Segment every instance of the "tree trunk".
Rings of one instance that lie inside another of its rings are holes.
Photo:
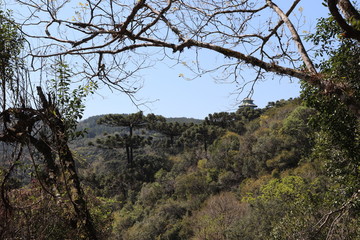
[[[340,1],[332,0],[328,0],[328,7],[331,14],[334,18],[335,20],[344,32],[343,37],[355,39],[355,40],[360,41],[360,31],[352,25],[348,22],[354,20],[360,21],[360,15],[358,11],[353,6],[350,1],[346,0],[338,0]],[[340,14],[339,7],[340,8],[345,18]]]
[[[66,128],[57,109],[48,102],[40,87],[36,87],[44,110],[44,117],[47,121],[47,124],[53,133],[54,139],[54,143],[60,162],[63,180],[64,181],[67,194],[74,209],[76,216],[77,227],[83,227],[85,234],[85,239],[97,240],[96,233],[86,202],[84,194],[81,187],[79,178],[77,173],[73,156],[68,146],[68,141],[66,132]]]
[[[127,162],[130,167],[131,163],[131,159],[130,150],[130,146],[126,145],[125,149],[126,147],[127,161]]]

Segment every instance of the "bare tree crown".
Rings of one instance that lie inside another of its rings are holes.
[[[242,74],[241,70],[248,66],[256,71],[254,82],[268,72],[298,78],[325,89],[327,83],[323,82],[314,65],[313,61],[304,45],[299,29],[301,23],[294,13],[299,10],[299,0],[284,3],[268,0],[237,0],[229,1],[207,0],[196,1],[180,0],[148,0],[126,1],[108,0],[110,1],[88,0],[79,2],[66,0],[56,1],[33,0],[29,1],[16,0],[31,9],[31,18],[25,19],[24,24],[38,27],[42,32],[33,36],[29,31],[26,35],[43,40],[42,45],[32,51],[33,57],[47,57],[61,55],[79,55],[87,66],[85,72],[92,77],[98,77],[107,84],[118,87],[130,94],[135,88],[130,84],[126,85],[126,79],[134,75],[136,71],[152,64],[153,56],[178,59],[180,53],[189,48],[193,49],[196,53],[202,49],[210,50],[230,59],[227,63],[215,68],[226,71],[237,80]],[[360,20],[360,14],[349,0],[329,0],[324,2],[335,19],[344,31],[343,36],[359,40],[360,33],[356,23]],[[201,63],[197,62],[197,72],[209,71],[201,69]]]

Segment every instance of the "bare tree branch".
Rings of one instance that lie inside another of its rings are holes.
[[[306,50],[298,33],[291,21],[289,19],[279,7],[271,1],[267,0],[267,4],[279,15],[282,20],[287,26],[290,31],[297,46],[299,52],[309,72],[316,74],[316,70],[313,63],[310,59]]]
[[[45,41],[31,54],[35,57],[45,58],[63,55],[80,56],[87,59],[85,64],[99,67],[90,77],[99,76],[103,82],[112,86],[124,84],[124,79],[133,74],[125,74],[120,77],[123,81],[111,80],[111,73],[119,71],[119,65],[112,65],[113,59],[142,54],[148,55],[151,62],[154,49],[163,49],[163,55],[159,58],[167,57],[178,62],[182,61],[178,59],[185,56],[181,53],[187,49],[194,49],[198,55],[201,49],[206,49],[215,52],[228,59],[232,64],[224,63],[210,69],[202,70],[201,62],[196,62],[196,68],[202,72],[208,72],[212,69],[221,72],[220,66],[228,70],[229,66],[233,66],[233,70],[238,72],[227,76],[237,77],[242,75],[238,64],[243,64],[253,69],[256,76],[259,69],[281,75],[298,78],[322,89],[325,94],[331,93],[336,94],[358,114],[360,110],[360,104],[350,96],[344,97],[349,90],[347,86],[328,81],[318,74],[309,53],[305,48],[297,27],[292,23],[293,12],[301,0],[292,0],[287,11],[283,11],[280,5],[270,0],[257,1],[253,0],[224,1],[210,0],[193,1],[187,0],[138,1],[134,3],[130,1],[99,1],[87,0],[87,5],[76,12],[76,17],[70,21],[72,15],[68,13],[72,2],[64,2],[57,7],[55,2],[41,4],[39,0],[32,0],[28,3],[18,0],[17,1],[29,7],[34,17],[26,20],[28,25],[32,21],[37,27],[42,26],[47,34],[44,36],[33,34],[35,38]],[[328,0],[329,10],[348,36],[358,40],[359,30],[349,22],[359,19],[359,13],[348,0]],[[136,69],[141,69],[127,61],[120,70],[129,68]],[[118,88],[126,92],[132,92],[124,85]],[[166,49],[180,54],[172,57]],[[55,32],[54,25],[59,25]],[[157,57],[160,51],[155,50]],[[340,14],[341,9],[345,18]],[[30,36],[29,31],[24,30]]]

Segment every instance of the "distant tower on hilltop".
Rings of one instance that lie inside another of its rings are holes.
[[[244,98],[241,105],[240,104],[240,108],[248,107],[251,108],[255,108],[258,106],[253,103],[253,101],[255,101],[250,98]]]

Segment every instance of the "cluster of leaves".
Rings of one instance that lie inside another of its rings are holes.
[[[70,69],[69,65],[65,62],[60,60],[55,63],[53,67],[53,71],[55,74],[55,78],[48,81],[49,88],[56,104],[58,107],[63,120],[65,125],[66,125],[67,133],[70,139],[74,139],[78,137],[83,136],[86,132],[86,130],[79,131],[77,128],[78,121],[82,119],[85,108],[84,101],[87,96],[94,93],[98,87],[96,82],[91,81],[84,85],[77,86],[75,89],[71,89],[73,82],[72,78],[74,75]]]
[[[327,55],[328,59],[323,61],[319,65],[321,71],[329,86],[329,94],[324,94],[318,89],[303,83],[303,90],[302,95],[308,106],[315,108],[319,113],[312,119],[313,125],[321,132],[316,140],[317,144],[315,153],[313,154],[327,162],[328,172],[334,181],[341,184],[337,190],[348,196],[353,194],[360,187],[360,183],[356,180],[359,176],[360,136],[359,121],[357,113],[353,110],[352,106],[358,105],[360,101],[360,71],[359,73],[360,46],[359,42],[341,36],[339,28],[334,21],[332,17],[319,20],[316,35],[310,35],[310,39],[316,44],[320,44],[320,48],[317,52],[323,52]],[[343,86],[344,92],[340,94],[333,92],[331,86],[334,82]],[[332,149],[326,153],[325,149]]]
[[[16,24],[12,21],[11,16],[11,11],[6,11],[0,10],[0,34],[1,38],[0,45],[0,55],[1,65],[2,70],[1,75],[3,78],[5,74],[10,77],[14,76],[13,72],[14,70],[13,66],[17,64],[17,62],[20,58],[20,54],[23,47],[24,38],[19,32]]]

